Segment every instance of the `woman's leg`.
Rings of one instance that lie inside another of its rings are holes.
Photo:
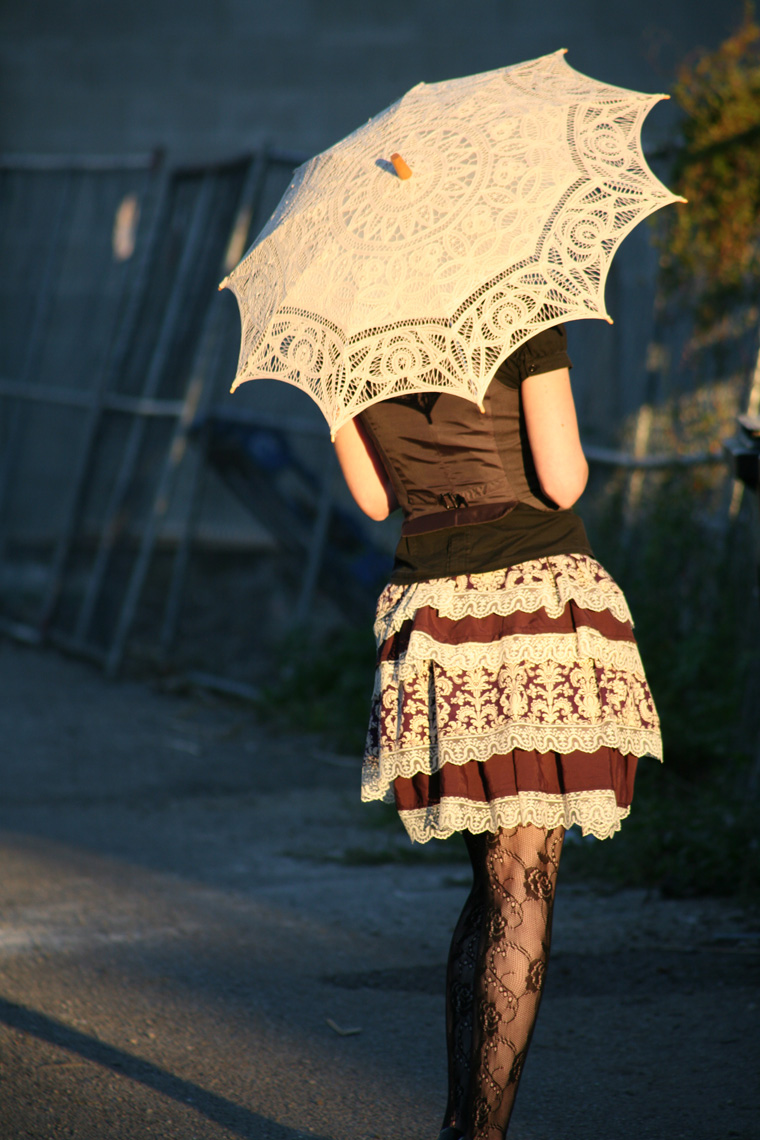
[[[505,1135],[540,1001],[549,948],[554,895],[564,829],[546,830],[531,825],[476,835],[463,833],[473,868],[473,885],[453,934],[447,970],[447,1037],[449,1068],[449,1095],[443,1127],[453,1126],[470,1140],[500,1140]]]
[[[449,1101],[444,1125],[455,1125],[470,1140],[502,1140],[506,1132],[539,1005],[549,949],[554,892],[564,833],[562,827],[547,831],[530,825],[481,835],[464,834],[474,871],[474,885],[455,931],[449,963],[447,1009],[449,1056]],[[464,1079],[464,1054],[470,1046],[469,1082]]]
[[[485,905],[485,880],[481,869],[482,859],[472,857],[474,836],[464,833],[473,866],[473,884],[453,933],[447,965],[446,992],[446,1023],[448,1066],[448,1098],[442,1128],[455,1127],[463,1134],[466,1127],[471,1068],[475,981]]]

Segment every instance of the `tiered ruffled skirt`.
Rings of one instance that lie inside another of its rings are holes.
[[[386,587],[379,599],[375,626],[378,662],[362,779],[362,799],[395,802],[411,839],[422,842],[464,830],[479,832],[529,823],[544,827],[580,825],[582,832],[604,838],[617,831],[630,810],[637,759],[643,755],[662,756],[659,722],[635,641],[627,601],[613,580],[595,560],[584,555],[558,555],[522,563],[504,570]]]

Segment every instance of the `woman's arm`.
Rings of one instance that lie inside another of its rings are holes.
[[[521,386],[522,404],[526,428],[537,475],[543,492],[561,508],[570,508],[584,491],[588,476],[588,465],[582,450],[568,368],[526,377]]]
[[[357,420],[352,420],[339,429],[336,434],[334,444],[338,460],[350,492],[362,511],[375,521],[385,519],[398,505],[392,486],[386,471],[370,440]]]

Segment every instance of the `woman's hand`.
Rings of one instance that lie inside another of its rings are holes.
[[[337,457],[350,492],[362,511],[376,521],[385,519],[398,505],[390,480],[380,459],[366,434],[357,420],[352,420],[337,431],[334,442]]]
[[[561,508],[570,508],[582,494],[588,478],[588,465],[582,450],[568,368],[527,377],[520,388],[526,428],[538,479],[544,493]]]

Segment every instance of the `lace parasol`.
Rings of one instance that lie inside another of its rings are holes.
[[[248,379],[274,377],[299,386],[318,403],[333,433],[365,406],[403,393],[444,390],[480,402],[498,365],[528,337],[558,321],[606,316],[604,283],[617,245],[638,222],[665,204],[678,200],[650,171],[640,145],[641,124],[654,104],[666,96],[644,94],[594,81],[571,68],[560,51],[529,62],[447,82],[420,85],[343,140],[298,168],[286,194],[247,254],[220,287],[231,288],[241,308],[242,342],[234,388]]]

